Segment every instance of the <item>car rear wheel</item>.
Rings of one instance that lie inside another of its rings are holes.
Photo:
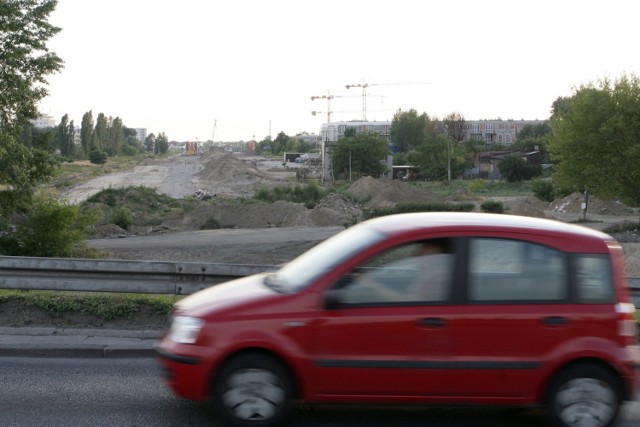
[[[290,414],[292,405],[293,389],[291,378],[286,368],[276,359],[267,355],[259,354],[245,354],[234,358],[224,365],[214,383],[213,394],[214,405],[219,416],[226,424],[239,427],[268,427],[280,425]]]
[[[615,424],[622,401],[619,382],[613,373],[602,367],[590,364],[581,364],[567,368],[556,377],[549,390],[547,398],[547,409],[552,420],[557,425],[563,427],[607,427]]]

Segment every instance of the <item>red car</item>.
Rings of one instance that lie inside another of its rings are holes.
[[[615,422],[620,405],[637,393],[640,358],[634,308],[629,295],[621,247],[609,236],[596,230],[549,220],[515,216],[472,213],[420,213],[388,216],[367,221],[339,233],[274,272],[251,276],[203,290],[176,303],[171,327],[157,347],[168,385],[179,395],[196,401],[211,398],[218,415],[231,426],[277,426],[287,418],[294,400],[314,402],[461,404],[545,406],[553,422],[561,426],[608,426]]]

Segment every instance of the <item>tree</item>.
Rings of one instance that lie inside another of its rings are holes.
[[[613,82],[607,79],[580,86],[569,99],[554,103],[554,113],[550,120],[552,134],[549,144],[552,155],[552,159],[556,162],[554,180],[559,188],[570,189],[577,191],[587,190],[593,194],[606,199],[619,198],[625,202],[634,206],[640,205],[640,170],[637,165],[640,164],[640,79],[634,75],[624,75]]]
[[[350,174],[379,176],[387,171],[387,167],[383,162],[386,156],[390,153],[385,140],[382,136],[374,132],[364,132],[353,135],[355,127],[352,132],[345,132],[345,136],[338,141],[333,148],[332,157],[332,166],[337,175],[346,178]]]
[[[97,118],[95,127],[92,134],[91,147],[91,151],[95,150],[102,151],[105,149],[105,143],[107,139],[108,125],[108,121],[104,113],[99,113]]]
[[[451,164],[451,173],[452,177],[456,177],[462,173],[467,164],[464,157],[464,148],[451,142],[447,135],[441,133],[434,135],[430,134],[426,136],[423,143],[413,152],[409,154],[408,159],[409,163],[419,168],[419,175],[430,180],[445,180],[448,176],[448,167],[447,144],[449,144]]]
[[[155,153],[155,149],[156,139],[155,134],[151,133],[145,138],[144,144],[145,148],[148,153]]]
[[[125,139],[124,132],[124,127],[121,118],[117,117],[114,120],[111,116],[107,121],[107,126],[105,138],[104,142],[104,146],[109,156],[115,156],[120,154]]]
[[[430,120],[426,113],[419,116],[414,108],[405,112],[398,110],[393,118],[390,130],[390,135],[391,143],[399,149],[399,151],[406,152],[421,145],[424,139]]]
[[[91,147],[92,136],[94,125],[92,111],[89,111],[84,114],[82,118],[81,126],[80,135],[81,144],[83,152],[83,158],[87,158]]]
[[[551,129],[547,121],[543,123],[534,125],[525,125],[519,133],[517,142],[513,145],[513,149],[518,151],[527,152],[538,150],[541,155],[541,163],[549,163],[550,161],[548,150],[548,141],[551,133]]]
[[[30,203],[36,185],[52,176],[56,163],[49,152],[34,146],[29,147],[18,142],[22,132],[38,114],[37,103],[47,95],[46,77],[62,68],[63,62],[56,54],[48,50],[47,41],[61,30],[49,24],[47,18],[54,10],[57,2],[53,0],[2,0],[0,4],[0,216],[6,220],[20,206]]]
[[[168,138],[164,132],[161,132],[156,139],[155,146],[156,146],[155,151],[155,153],[161,154],[165,154],[168,152],[169,146],[169,142]]]
[[[443,119],[443,123],[445,126],[446,132],[451,139],[457,144],[461,144],[464,140],[466,133],[466,121],[460,113],[454,112],[448,115]]]
[[[69,122],[68,114],[65,114],[62,118],[60,123],[57,128],[56,133],[56,145],[60,151],[61,156],[70,159],[74,157],[74,133],[75,133],[73,121]]]
[[[0,128],[17,137],[22,128],[38,116],[37,103],[48,94],[46,77],[50,74],[59,71],[63,66],[63,61],[54,53],[48,50],[47,41],[61,30],[47,22],[48,16],[54,11],[57,1],[53,0],[5,0],[0,2]]]
[[[531,179],[532,178],[541,174],[541,167],[531,165],[521,157],[515,155],[511,155],[504,158],[498,165],[501,175],[509,182],[517,182]]]

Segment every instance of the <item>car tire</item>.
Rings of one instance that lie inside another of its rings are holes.
[[[560,427],[606,427],[613,426],[616,422],[622,400],[622,395],[618,378],[609,369],[593,364],[579,364],[567,368],[559,373],[552,382],[547,394],[546,406],[551,422]]]
[[[213,389],[213,401],[216,412],[221,421],[227,425],[238,427],[271,427],[281,425],[289,416],[292,410],[293,390],[293,385],[290,374],[285,366],[275,358],[264,354],[251,353],[237,356],[225,363],[214,380]]]

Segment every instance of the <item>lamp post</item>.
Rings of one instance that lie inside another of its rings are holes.
[[[447,172],[448,182],[452,181],[451,180],[451,161],[450,144],[448,130],[448,125],[444,125],[446,139],[447,141]]]

